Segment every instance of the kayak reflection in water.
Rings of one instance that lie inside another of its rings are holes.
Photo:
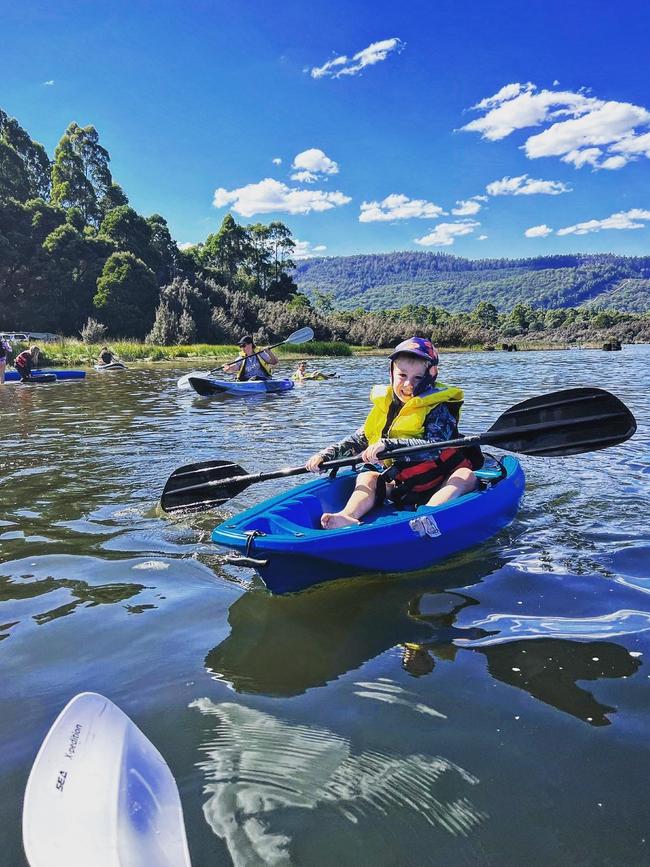
[[[390,385],[373,387],[370,397],[374,405],[362,427],[345,439],[329,446],[310,457],[305,466],[310,472],[320,472],[320,465],[325,461],[359,454],[371,468],[359,474],[353,493],[341,511],[322,514],[321,525],[325,530],[360,524],[363,516],[387,498],[398,505],[439,505],[476,489],[478,481],[474,471],[482,466],[483,460],[479,447],[463,449],[435,449],[401,457],[399,462],[383,461],[383,471],[376,469],[379,453],[404,447],[445,441],[458,437],[458,424],[463,398],[463,390],[437,381],[439,359],[437,351],[429,339],[413,337],[399,344],[390,356]]]
[[[457,679],[463,679],[470,653],[486,657],[486,677],[524,691],[535,699],[594,727],[609,726],[617,709],[600,701],[581,682],[626,678],[638,672],[641,662],[622,645],[608,640],[583,641],[540,635],[524,639],[504,640],[504,631],[483,629],[467,610],[481,604],[467,593],[421,590],[413,595],[413,583],[362,582],[334,594],[324,591],[280,597],[254,593],[243,594],[229,609],[230,634],[209,652],[204,662],[209,673],[232,686],[237,693],[282,697],[296,696],[336,680],[351,671],[361,670],[365,663],[401,646],[401,667],[412,677],[436,676],[436,666],[457,665]],[[463,562],[447,576],[451,583],[470,568],[476,581],[498,568],[499,561],[483,563],[479,557],[472,563]],[[309,624],[309,652],[296,653],[296,648],[305,646],[305,624]],[[463,611],[469,626],[458,626],[457,619]]]
[[[272,368],[278,364],[278,359],[271,349],[257,350],[252,336],[246,334],[238,343],[240,350],[240,359],[230,364],[223,365],[222,370],[227,373],[235,373],[237,381],[264,380],[272,378]]]
[[[604,678],[625,678],[634,674],[642,664],[626,648],[611,641],[594,641],[584,642],[560,638],[540,637],[508,641],[475,628],[476,635],[470,635],[471,630],[460,630],[452,625],[457,613],[473,601],[467,598],[444,616],[437,612],[424,614],[420,612],[423,597],[418,597],[409,604],[409,614],[417,620],[430,623],[435,629],[434,640],[419,643],[411,642],[403,643],[402,666],[412,676],[418,677],[432,673],[437,661],[453,662],[459,650],[467,650],[485,655],[489,674],[497,680],[525,691],[536,699],[597,727],[611,725],[608,715],[616,712],[616,708],[599,702],[592,693],[578,686],[578,681],[594,681]],[[471,646],[471,640],[480,640],[480,646]],[[462,645],[456,644],[455,640],[463,641]]]

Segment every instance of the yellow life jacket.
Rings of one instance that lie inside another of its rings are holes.
[[[413,397],[403,404],[383,438],[423,438],[425,419],[433,407],[443,403],[449,404],[451,411],[458,421],[464,397],[463,389],[437,382],[434,391]],[[393,398],[393,390],[391,385],[375,385],[369,394],[373,406],[364,424],[364,432],[370,445],[381,439]],[[386,466],[390,465],[391,461],[383,461]]]
[[[272,375],[272,366],[262,358],[261,354],[257,353],[257,358],[262,369],[270,378]],[[236,381],[242,381],[246,367],[246,362],[244,361],[240,366],[236,376]],[[242,351],[239,355],[240,359],[246,359],[252,356],[248,356]],[[263,352],[264,350],[259,351]]]

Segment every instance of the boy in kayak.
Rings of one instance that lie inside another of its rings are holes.
[[[238,343],[240,350],[240,359],[231,364],[226,364],[221,368],[227,373],[236,373],[236,381],[264,380],[272,378],[272,368],[278,364],[278,359],[270,349],[256,350],[252,336],[246,334]]]
[[[33,369],[37,367],[40,353],[38,346],[33,346],[28,349],[20,353],[14,360],[14,366],[18,372],[23,382],[30,380]]]
[[[479,449],[430,449],[417,454],[401,456],[396,464],[384,458],[382,471],[376,468],[379,453],[407,446],[446,441],[458,437],[457,424],[464,396],[462,389],[437,382],[438,353],[429,339],[414,337],[399,344],[390,356],[390,386],[374,386],[370,395],[373,406],[363,426],[350,436],[314,454],[305,465],[310,472],[317,472],[324,461],[360,454],[364,462],[372,466],[358,475],[354,491],[341,512],[322,514],[321,523],[324,530],[359,524],[364,515],[387,498],[398,505],[439,505],[474,490],[479,485],[474,470],[482,467],[483,459]]]

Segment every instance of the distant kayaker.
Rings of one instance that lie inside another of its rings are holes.
[[[240,359],[230,364],[223,365],[222,370],[227,373],[236,373],[236,381],[264,380],[272,378],[272,368],[278,364],[278,359],[270,349],[257,350],[252,336],[246,334],[238,343],[240,350]]]
[[[382,504],[386,498],[399,505],[438,505],[472,491],[479,485],[474,470],[482,467],[483,459],[479,449],[433,449],[402,457],[395,463],[385,459],[383,472],[376,468],[379,453],[407,446],[446,441],[458,437],[458,421],[464,396],[460,388],[437,382],[439,360],[437,351],[429,339],[413,337],[400,343],[389,357],[390,385],[373,387],[370,396],[373,406],[363,426],[347,438],[314,454],[304,466],[316,474],[324,461],[360,454],[364,462],[374,467],[358,474],[354,491],[343,509],[335,513],[322,513],[321,524],[324,530],[359,524],[361,518],[375,506]]]
[[[322,380],[336,377],[336,374],[327,374],[319,370],[312,372],[307,370],[307,361],[300,361],[296,370],[291,377],[294,381],[317,380]]]
[[[40,353],[40,349],[35,345],[20,353],[14,360],[14,366],[18,372],[22,381],[27,381],[31,378],[32,372],[38,365]]]
[[[97,364],[102,365],[106,365],[114,363],[118,361],[117,357],[107,346],[103,346],[100,351],[97,362]]]
[[[301,361],[298,365],[296,371],[293,373],[291,378],[295,381],[302,381],[308,378],[311,378],[311,376],[307,374],[306,369],[307,365],[305,361]]]
[[[0,336],[0,384],[4,384],[6,366],[8,354],[12,351],[12,345],[4,338]]]

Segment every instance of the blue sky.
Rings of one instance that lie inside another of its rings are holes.
[[[162,213],[179,243],[196,243],[217,229],[228,210],[242,223],[282,219],[300,242],[300,254],[341,255],[409,249],[451,253],[472,258],[603,251],[650,254],[650,78],[646,61],[650,5],[638,2],[436,0],[432,2],[267,2],[263,0],[184,2],[0,2],[0,105],[52,153],[68,123],[94,124],[111,156],[112,173],[141,214]]]

